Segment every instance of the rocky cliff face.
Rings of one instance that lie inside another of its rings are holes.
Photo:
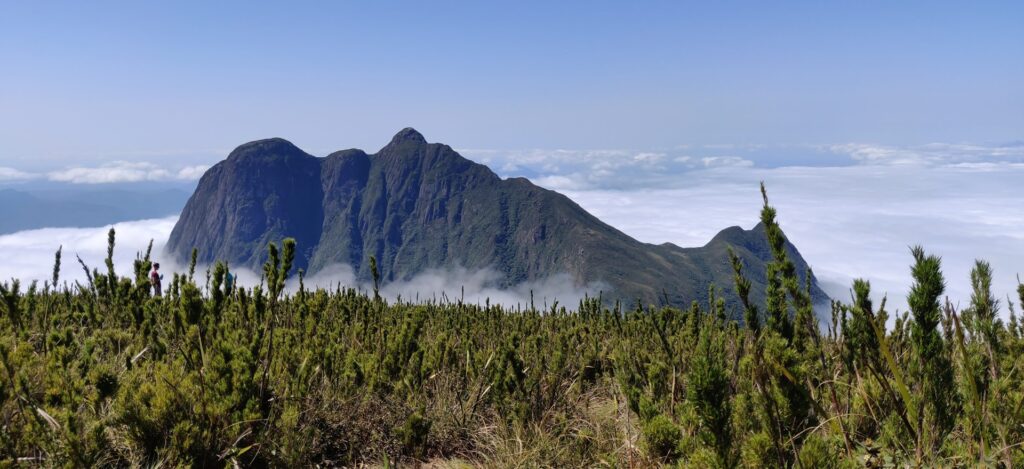
[[[595,218],[562,194],[535,186],[524,178],[501,179],[486,167],[465,159],[445,144],[430,144],[414,129],[403,129],[378,153],[369,155],[360,150],[343,150],[322,158],[313,157],[281,138],[243,144],[204,175],[171,234],[167,249],[176,259],[185,260],[196,246],[200,262],[227,261],[232,265],[258,269],[265,260],[267,242],[295,237],[299,248],[295,265],[313,273],[336,262],[352,265],[359,278],[370,278],[368,257],[376,256],[384,281],[404,280],[429,268],[496,268],[506,286],[568,272],[582,285],[600,282],[607,286],[604,297],[659,304],[667,297],[676,306],[705,299],[710,283],[718,284],[728,299],[734,296],[726,248],[731,245],[745,262],[757,301],[764,297],[764,262],[771,258],[761,227],[747,231],[737,227],[726,229],[703,248],[643,244]],[[789,248],[801,273],[807,267],[795,248]],[[827,298],[815,284],[815,298]]]

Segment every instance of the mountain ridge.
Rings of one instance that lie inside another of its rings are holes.
[[[640,242],[595,217],[564,195],[535,185],[525,178],[501,178],[487,167],[464,158],[446,144],[430,143],[415,129],[405,127],[374,155],[358,149],[340,150],[320,159],[279,137],[245,143],[204,174],[172,232],[166,248],[170,255],[184,261],[196,246],[201,263],[221,260],[258,271],[266,256],[266,244],[292,236],[298,243],[296,266],[312,274],[338,262],[352,266],[358,279],[369,279],[368,257],[376,256],[384,282],[405,280],[428,269],[462,267],[472,269],[494,268],[501,274],[503,287],[568,272],[580,285],[602,282],[609,286],[608,298],[659,304],[666,300],[677,305],[707,298],[708,287],[714,283],[730,303],[736,303],[726,249],[731,244],[746,264],[755,300],[763,299],[764,264],[771,256],[760,224],[749,231],[736,226],[725,229],[700,248],[683,248],[667,242],[659,245]],[[801,273],[807,266],[794,246],[788,248]],[[820,302],[827,298],[814,281],[814,298]]]

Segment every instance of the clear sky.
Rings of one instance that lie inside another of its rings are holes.
[[[169,158],[210,163],[245,140],[283,136],[315,155],[350,146],[375,151],[400,127],[415,126],[432,140],[467,149],[667,149],[696,144],[839,144],[855,142],[891,145],[922,145],[934,142],[991,144],[1019,142],[1024,130],[1024,3],[1020,2],[496,2],[379,2],[84,2],[4,2],[0,7],[0,166],[29,171],[116,160]]]

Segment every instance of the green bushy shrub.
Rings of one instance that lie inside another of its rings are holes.
[[[670,462],[675,460],[679,455],[679,448],[682,437],[681,429],[667,417],[663,415],[657,415],[644,424],[643,429],[643,434],[646,444],[647,450],[651,456],[657,459]]]

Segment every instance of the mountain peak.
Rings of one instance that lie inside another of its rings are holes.
[[[255,148],[276,149],[285,149],[298,148],[289,141],[285,139],[277,137],[269,138],[256,140],[245,143],[236,147],[236,151],[241,150],[246,150]]]
[[[413,128],[408,127],[399,131],[391,140],[390,145],[394,145],[409,142],[420,144],[424,144],[427,143],[423,135]]]
[[[219,260],[258,271],[266,260],[267,242],[292,237],[299,243],[293,266],[314,274],[339,263],[349,265],[360,282],[374,277],[367,260],[375,257],[383,281],[407,280],[432,269],[495,269],[495,286],[511,286],[567,273],[576,285],[600,285],[606,299],[680,305],[705,297],[710,283],[718,284],[728,293],[733,279],[725,245],[731,245],[748,270],[753,301],[763,301],[766,281],[764,265],[771,260],[771,250],[762,231],[730,228],[705,247],[689,248],[643,244],[595,218],[565,196],[537,187],[522,178],[501,179],[484,166],[463,158],[446,144],[429,144],[418,131],[408,127],[398,132],[387,146],[372,157],[359,150],[340,151],[327,158],[316,158],[280,139],[251,142],[232,153],[227,164],[217,164],[200,181],[172,231],[166,247],[174,258],[187,262],[193,248],[198,248],[198,262],[211,263]],[[806,262],[789,246],[798,272],[807,272]],[[738,304],[738,297],[726,293],[729,304]],[[826,297],[816,286],[815,300]]]
[[[246,143],[236,147],[229,155],[227,159],[237,161],[242,159],[266,157],[275,155],[282,156],[298,155],[309,156],[304,152],[289,141],[282,138],[267,138]]]

